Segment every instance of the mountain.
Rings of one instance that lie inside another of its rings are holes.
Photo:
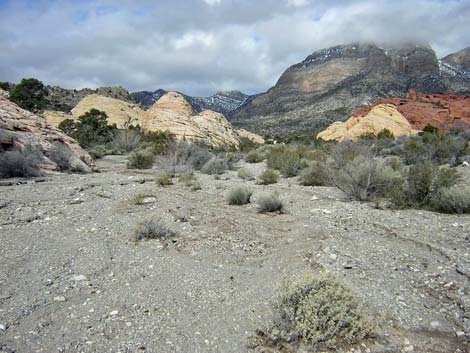
[[[454,53],[453,53],[443,58],[441,61],[446,64],[449,65],[455,69],[459,70],[462,73],[468,76],[470,76],[470,47],[468,47],[458,52]]]
[[[432,47],[411,43],[393,47],[380,47],[373,44],[356,43],[332,47],[315,52],[303,61],[287,69],[281,76],[275,86],[264,93],[250,99],[231,116],[231,122],[236,126],[265,134],[284,135],[292,133],[305,134],[317,133],[336,121],[343,121],[359,108],[370,105],[378,99],[395,97],[405,98],[410,88],[422,93],[454,93],[462,95],[470,94],[470,78],[462,68],[469,54],[462,53],[463,58],[457,59],[438,60]]]
[[[240,107],[248,100],[249,96],[239,91],[227,91],[225,92],[219,92],[209,97],[193,97],[182,94],[185,98],[192,106],[196,111],[201,112],[205,110],[211,110],[225,115],[229,115]],[[152,105],[165,94],[169,92],[159,89],[154,92],[143,91],[139,92],[131,93],[131,95],[135,101],[141,105],[144,109],[148,109]]]

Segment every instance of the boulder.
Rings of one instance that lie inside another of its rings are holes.
[[[265,142],[264,138],[261,136],[257,134],[251,132],[244,129],[238,129],[237,132],[239,137],[242,138],[246,138],[250,140],[255,143],[260,144],[264,144]]]
[[[65,134],[60,130],[51,125],[44,117],[36,115],[19,107],[19,106],[0,95],[0,153],[13,150],[23,150],[29,146],[37,150],[42,160],[40,167],[43,171],[58,170],[58,165],[52,160],[57,148],[63,148],[70,151],[70,164],[72,168],[80,170],[84,172],[90,172],[94,167],[93,161],[89,154],[73,139]]]
[[[103,96],[95,94],[91,94],[83,98],[72,110],[72,114],[75,119],[77,119],[84,114],[94,108],[105,112],[108,116],[108,124],[111,125],[115,124],[119,128],[127,128],[132,125],[133,126],[142,125],[142,120],[145,112],[136,104],[113,98]]]
[[[316,136],[325,140],[335,140],[339,141],[348,140],[357,140],[362,134],[369,133],[377,134],[386,128],[393,133],[395,137],[412,135],[416,133],[406,118],[400,113],[395,105],[391,104],[380,104],[367,111],[364,115],[354,116],[343,122],[336,122],[332,124],[325,130]]]
[[[144,131],[167,131],[173,134],[177,140],[185,140],[189,142],[203,143],[211,147],[220,147],[225,146],[238,148],[239,144],[239,139],[236,132],[222,114],[207,110],[198,114],[184,96],[175,92],[169,92],[164,95],[146,112],[142,125]]]

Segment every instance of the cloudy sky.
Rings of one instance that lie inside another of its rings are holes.
[[[236,89],[251,93],[262,92],[272,86],[287,67],[302,60],[315,50],[334,45],[358,41],[389,42],[407,40],[429,41],[440,57],[470,45],[470,0],[376,0],[364,1],[342,0],[63,0],[0,0],[0,81],[18,82],[22,77],[35,77],[46,83],[71,88],[94,87],[106,85],[121,85],[132,91],[158,89],[178,90],[191,95],[209,95],[216,91]]]

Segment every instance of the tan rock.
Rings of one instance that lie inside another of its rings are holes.
[[[145,113],[138,105],[112,98],[102,96],[95,94],[91,94],[82,99],[72,110],[72,114],[75,119],[77,119],[82,115],[94,108],[105,112],[108,116],[108,125],[116,124],[117,128],[126,128],[132,125],[133,126],[142,125],[142,120]]]
[[[222,114],[207,110],[197,114],[190,104],[181,94],[174,92],[169,92],[163,96],[147,111],[142,124],[144,131],[167,131],[173,134],[177,140],[184,140],[191,142],[203,143],[209,146],[214,147],[228,146],[237,148],[239,144],[239,139],[237,134],[231,125]]]
[[[42,113],[42,116],[46,119],[48,123],[55,127],[58,127],[61,122],[67,119],[70,119],[75,120],[75,118],[73,115],[65,113],[60,111],[55,111],[47,110]]]
[[[0,97],[8,98],[9,97],[9,93],[6,91],[0,88]]]
[[[396,137],[415,134],[417,131],[413,129],[411,125],[405,117],[400,113],[395,105],[389,104],[381,104],[373,107],[365,116],[354,116],[343,122],[336,122],[332,124],[325,130],[316,136],[325,140],[336,140],[340,141],[347,140],[357,140],[363,133],[372,133],[377,134],[385,129],[390,130]]]
[[[261,136],[257,134],[251,132],[244,129],[238,129],[237,132],[239,137],[242,138],[246,138],[250,140],[255,143],[260,144],[264,144],[265,142],[264,138]]]
[[[50,157],[57,146],[63,146],[68,148],[71,152],[70,163],[72,167],[77,168],[85,172],[91,171],[94,166],[92,158],[76,141],[48,123],[44,117],[36,115],[19,107],[19,106],[3,97],[0,97],[0,152],[3,150],[23,150],[27,145],[37,149],[43,160],[40,166],[41,170],[57,170],[57,165]]]

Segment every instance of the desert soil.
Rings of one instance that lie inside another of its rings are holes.
[[[295,179],[283,179],[277,185],[264,186],[237,178],[235,171],[227,172],[218,180],[212,176],[197,174],[203,189],[195,192],[175,179],[174,185],[163,187],[156,186],[154,171],[129,171],[124,168],[124,157],[109,156],[99,162],[100,173],[85,175],[52,175],[42,179],[26,181],[10,180],[1,182],[0,194],[0,352],[250,352],[248,342],[258,328],[264,327],[272,317],[271,304],[281,283],[287,278],[326,271],[348,285],[365,301],[380,323],[380,336],[352,348],[356,352],[469,352],[470,329],[470,215],[449,215],[417,210],[399,210],[381,209],[373,204],[350,201],[336,188],[299,186]],[[243,206],[229,206],[226,201],[227,190],[239,185],[249,185],[255,193],[253,199],[264,193],[278,191],[286,206],[285,214],[258,214],[255,203]],[[152,216],[163,220],[178,233],[176,237],[165,242],[150,240],[135,244],[130,238],[139,222]],[[148,196],[144,205],[134,205],[131,200],[140,193]],[[246,165],[257,175],[263,170],[264,164]]]

